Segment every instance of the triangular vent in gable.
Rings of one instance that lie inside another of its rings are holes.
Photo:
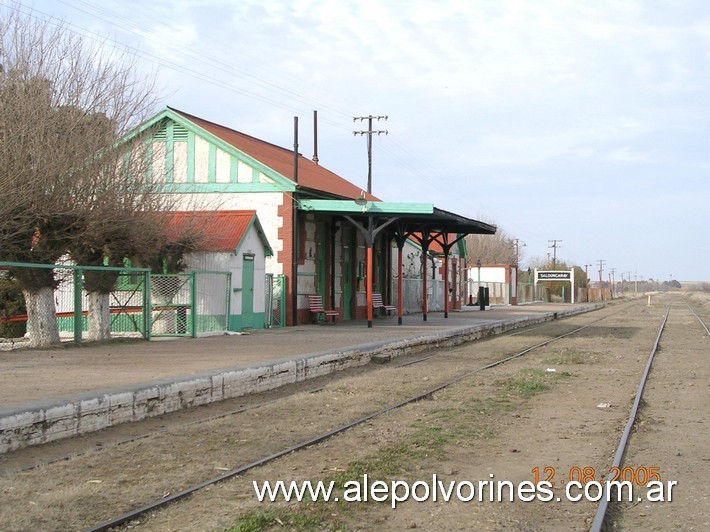
[[[183,126],[177,123],[173,123],[173,141],[187,141],[188,135],[188,130]],[[161,141],[166,141],[168,137],[168,121],[164,120],[160,125],[160,126],[153,136],[154,140]]]

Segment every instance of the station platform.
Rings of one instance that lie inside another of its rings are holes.
[[[485,336],[597,309],[604,305],[597,303],[567,304],[538,303],[518,306],[501,306],[482,311],[477,307],[467,307],[444,318],[443,312],[431,312],[424,322],[421,314],[405,316],[400,326],[396,317],[376,318],[371,329],[362,321],[355,320],[323,325],[307,325],[199,338],[163,338],[152,340],[123,340],[39,350],[0,351],[0,453],[97,430],[120,423],[134,421],[180,409],[271,389],[335,371],[368,363],[375,357],[391,357],[418,352],[439,346],[454,345]]]

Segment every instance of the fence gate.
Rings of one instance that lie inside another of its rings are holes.
[[[151,336],[193,336],[191,320],[192,316],[193,300],[192,295],[194,291],[192,274],[158,274],[151,276]]]
[[[285,276],[281,275],[265,274],[265,328],[285,327],[285,314],[286,310],[285,299],[286,295],[285,290]]]
[[[151,276],[151,336],[176,336],[193,337],[226,332],[228,328],[230,303],[231,273],[201,270],[197,270],[186,274],[160,274]]]
[[[229,320],[231,301],[231,272],[197,270],[190,273],[193,277],[193,307],[194,311],[193,330],[194,336],[200,336],[223,333],[229,330]]]

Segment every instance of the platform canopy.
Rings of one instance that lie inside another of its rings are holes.
[[[372,279],[373,249],[375,238],[381,231],[396,241],[399,250],[398,273],[398,323],[402,325],[402,249],[407,239],[411,238],[419,243],[424,254],[428,253],[429,246],[434,242],[439,244],[444,253],[444,269],[445,295],[449,293],[448,258],[452,247],[470,234],[495,234],[497,228],[492,225],[439,209],[428,203],[415,203],[368,201],[363,193],[357,200],[331,200],[311,199],[299,201],[299,209],[303,212],[310,212],[341,217],[355,226],[364,236],[366,247],[366,263],[367,273],[366,294],[368,327],[372,327]],[[427,284],[426,261],[422,261],[423,293],[427,293]],[[427,318],[427,298],[422,298],[422,314],[425,322]],[[448,318],[448,299],[444,299],[444,315]]]
[[[496,226],[472,219],[440,209],[429,203],[381,202],[364,201],[364,200],[299,200],[299,207],[301,211],[335,215],[339,215],[354,221],[364,222],[366,219],[375,224],[367,223],[374,228],[383,229],[385,225],[392,224],[391,231],[402,237],[406,238],[413,234],[455,234],[462,237],[468,234],[496,234]]]

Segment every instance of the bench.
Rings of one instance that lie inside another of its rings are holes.
[[[322,297],[316,294],[306,295],[308,302],[310,311],[314,317],[314,321],[318,322],[321,315],[323,315],[323,321],[327,322],[329,317],[333,317],[333,323],[335,323],[336,319],[339,315],[339,311],[335,310],[326,310],[324,307]]]
[[[380,309],[384,309],[386,314],[389,316],[389,312],[393,311],[397,311],[397,307],[390,305],[384,304],[382,294],[378,293],[372,293],[372,305],[374,310]]]

